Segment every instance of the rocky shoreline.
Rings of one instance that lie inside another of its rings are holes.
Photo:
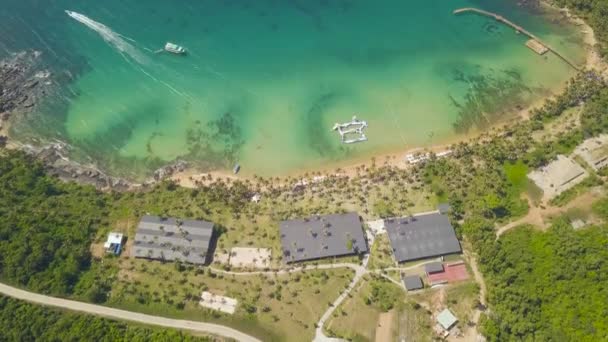
[[[43,66],[41,53],[37,51],[25,51],[16,53],[0,62],[0,147],[4,147],[21,150],[41,161],[49,173],[63,180],[92,185],[101,190],[111,189],[121,191],[148,186],[168,178],[175,173],[185,170],[188,166],[187,162],[178,160],[155,171],[152,178],[143,183],[134,183],[125,179],[108,175],[93,164],[85,165],[69,159],[70,147],[66,142],[56,141],[36,146],[15,141],[8,138],[8,126],[10,121],[24,117],[33,112],[45,97],[55,95],[58,83],[53,73]]]
[[[4,60],[0,61],[0,128],[4,134],[5,128],[11,116],[16,113],[26,113],[31,111],[39,100],[48,94],[52,86],[51,73],[47,70],[40,70],[40,59],[41,53],[34,51],[28,51],[15,54]]]

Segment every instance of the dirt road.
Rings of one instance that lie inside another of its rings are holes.
[[[105,317],[113,319],[132,321],[143,324],[160,326],[169,328],[189,330],[209,334],[221,336],[244,342],[261,342],[256,338],[228,327],[215,324],[200,322],[173,319],[133,312],[97,305],[76,301],[53,297],[26,291],[3,284],[0,284],[0,293],[7,296],[37,304],[57,307]]]

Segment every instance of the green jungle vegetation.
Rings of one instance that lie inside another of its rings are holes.
[[[462,221],[456,231],[471,242],[490,285],[488,290],[492,314],[488,316],[484,325],[490,340],[528,338],[530,331],[516,327],[533,319],[534,312],[518,312],[516,307],[498,305],[499,281],[490,265],[502,249],[503,239],[496,242],[494,225],[527,213],[528,205],[520,196],[525,186],[523,171],[548,163],[554,155],[571,150],[585,138],[603,132],[601,123],[608,117],[608,107],[603,105],[608,97],[607,86],[592,73],[584,73],[572,81],[564,93],[535,111],[532,119],[510,126],[499,136],[494,131],[472,142],[455,145],[452,158],[434,159],[406,171],[386,166],[373,166],[360,172],[353,182],[333,178],[310,189],[294,190],[293,184],[282,185],[274,180],[258,180],[254,183],[239,182],[202,185],[197,189],[183,189],[168,181],[138,192],[100,192],[90,187],[60,181],[45,174],[42,166],[20,152],[3,150],[0,157],[0,235],[0,276],[3,281],[40,292],[98,302],[111,301],[111,305],[126,306],[149,312],[161,312],[163,306],[169,315],[178,316],[192,304],[181,305],[182,300],[163,300],[173,293],[189,293],[191,300],[200,289],[189,281],[176,283],[172,289],[152,290],[146,279],[152,279],[149,267],[129,268],[127,263],[113,257],[93,258],[90,243],[99,243],[108,231],[125,221],[126,231],[132,233],[138,217],[145,212],[208,219],[221,224],[220,250],[239,244],[271,247],[275,256],[279,248],[276,223],[279,219],[319,212],[356,210],[366,217],[376,201],[404,197],[390,210],[402,215],[434,202],[433,198],[448,198],[452,206],[454,222]],[[550,138],[536,139],[533,135],[566,110],[578,106],[584,101],[580,125],[553,132]],[[226,322],[259,335],[265,332],[275,312],[269,313],[270,320],[257,321],[251,318],[262,315],[264,307],[253,306],[252,313],[242,313],[248,322]],[[537,291],[520,290],[539,297],[536,303],[547,312],[559,309],[538,284]],[[288,326],[310,333],[316,313],[305,323],[295,317]],[[263,191],[265,199],[261,206],[253,207],[249,200],[251,192]],[[538,336],[553,336],[559,325],[540,326],[535,332]],[[607,294],[591,287],[578,289],[595,298],[608,298]],[[603,317],[582,316],[581,326],[597,324]],[[161,302],[152,300],[139,303],[137,298],[143,293],[159,297]],[[178,267],[171,264],[149,263],[159,267],[163,273]],[[380,287],[375,290],[378,303],[388,294]],[[581,329],[590,339],[602,332]],[[127,299],[109,295],[119,283],[118,291]],[[279,301],[274,310],[284,310],[296,302],[286,306]],[[576,293],[564,287],[562,294],[566,296]],[[509,284],[517,291],[518,282]],[[589,234],[590,230],[582,230],[579,234]],[[251,294],[243,293],[244,298],[252,298]]]
[[[598,47],[601,54],[604,56],[608,55],[608,20],[606,20],[608,16],[608,2],[604,0],[552,0],[553,3],[560,7],[566,7],[581,17],[593,28],[599,43]]]
[[[526,340],[545,341],[593,341],[606,340],[608,336],[608,323],[605,318],[605,314],[608,310],[608,291],[605,286],[608,281],[608,227],[595,227],[574,231],[567,220],[559,220],[546,232],[540,232],[530,227],[521,227],[505,234],[495,246],[496,250],[485,265],[486,278],[492,290],[490,294],[491,308],[497,313],[483,324],[487,336],[496,341]]]
[[[127,342],[144,341],[160,341],[164,342],[175,341],[190,342],[188,341],[207,342],[213,341],[207,337],[196,337],[176,330],[146,327],[131,323],[118,322],[90,315],[67,312],[31,304],[0,295],[0,341],[123,341]]]

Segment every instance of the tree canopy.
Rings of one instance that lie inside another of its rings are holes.
[[[0,296],[0,341],[126,341],[130,342],[135,341],[210,341],[209,338],[192,336],[176,330],[145,327],[110,320],[89,315],[66,312],[54,309],[34,305],[6,297]]]

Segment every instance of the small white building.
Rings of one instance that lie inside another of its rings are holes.
[[[446,308],[438,315],[436,319],[438,323],[445,331],[449,331],[458,321],[456,317],[454,316],[450,310]]]
[[[261,195],[258,193],[257,193],[253,195],[251,199],[251,202],[255,203],[259,203],[261,199]]]
[[[117,255],[121,254],[123,239],[123,234],[114,232],[111,232],[108,236],[106,243],[105,241],[104,247],[107,253],[111,253]]]

